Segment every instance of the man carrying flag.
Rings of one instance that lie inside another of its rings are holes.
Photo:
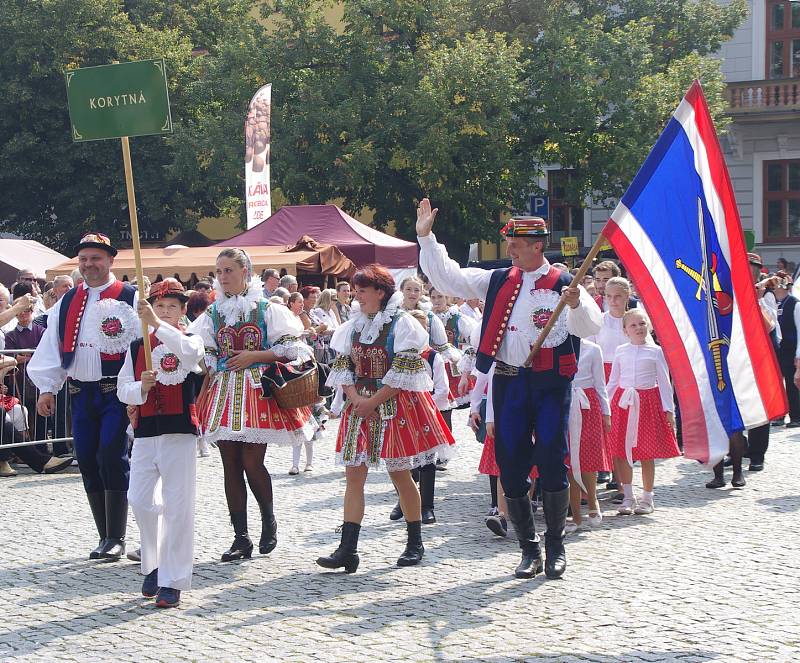
[[[601,312],[591,297],[581,286],[571,286],[571,276],[550,265],[544,255],[550,232],[540,217],[513,218],[502,230],[513,266],[491,271],[473,268],[463,269],[447,255],[445,247],[437,242],[431,230],[437,212],[426,198],[419,205],[416,227],[420,246],[420,266],[437,290],[467,299],[481,299],[486,301],[476,362],[477,369],[485,374],[495,362],[492,392],[495,422],[495,453],[508,510],[522,550],[522,559],[515,571],[516,578],[530,578],[542,570],[542,559],[529,496],[529,475],[533,465],[537,466],[543,491],[543,508],[546,524],[544,569],[548,578],[560,578],[566,570],[566,561],[563,540],[569,500],[569,491],[565,458],[567,454],[567,426],[571,395],[571,382],[576,372],[581,338],[597,334],[601,325]],[[531,363],[531,346],[537,341],[553,315],[560,299],[569,307],[555,318],[555,324]]]
[[[759,427],[786,414],[787,401],[775,353],[760,313],[732,186],[701,86],[695,80],[602,232],[623,262],[646,307],[669,364],[680,406],[685,456],[714,465],[728,452],[730,436],[739,431]]]

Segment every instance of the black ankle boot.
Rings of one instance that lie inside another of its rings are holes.
[[[100,555],[105,543],[107,534],[106,521],[105,493],[101,491],[86,494],[95,523],[99,538],[99,545],[89,553],[89,559],[99,559]]]
[[[421,500],[422,524],[431,524],[436,522],[436,518],[434,512],[434,499],[436,471],[436,467],[433,463],[420,468],[419,488]]]
[[[247,511],[240,512],[231,512],[230,517],[235,533],[235,538],[230,548],[222,554],[221,561],[228,562],[245,558],[250,558],[253,550],[253,545],[248,533],[247,522]]]
[[[116,560],[125,555],[125,537],[126,533],[128,508],[127,491],[105,491],[105,505],[107,537],[99,551],[99,558],[104,559]]]
[[[276,547],[277,543],[276,532],[277,534],[277,524],[273,510],[273,504],[271,503],[265,507],[261,507],[261,511],[262,529],[259,544],[259,550],[260,554],[269,554]]]
[[[545,535],[545,548],[546,554],[545,573],[548,578],[553,579],[562,577],[566,569],[566,555],[563,540],[564,542],[565,527],[569,502],[569,488],[553,492],[543,490],[543,510],[547,527]]]
[[[335,569],[344,567],[346,573],[353,573],[357,570],[360,559],[357,553],[357,545],[361,527],[360,524],[349,522],[343,522],[341,529],[341,541],[339,546],[333,554],[329,556],[319,557],[315,562],[320,566],[330,569]]]
[[[417,564],[421,561],[424,554],[424,548],[421,535],[421,521],[415,521],[413,522],[407,522],[407,544],[405,549],[397,561],[397,566],[412,566]]]
[[[522,553],[521,560],[514,572],[516,578],[531,578],[542,571],[543,565],[538,535],[536,533],[532,506],[529,496],[526,494],[520,497],[506,497],[508,516],[514,527]]]
[[[403,514],[401,506],[398,500],[390,513],[389,518],[391,521],[395,521],[399,520],[403,518]]]

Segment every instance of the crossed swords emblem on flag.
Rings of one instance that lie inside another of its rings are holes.
[[[733,301],[731,296],[723,290],[717,275],[717,267],[718,259],[716,253],[711,252],[711,265],[709,265],[708,254],[706,248],[705,225],[701,199],[698,198],[698,221],[702,258],[702,265],[700,273],[686,265],[680,258],[675,261],[676,268],[684,272],[699,285],[695,297],[699,302],[705,292],[706,308],[706,314],[709,336],[708,346],[712,354],[717,378],[717,389],[721,392],[727,387],[724,378],[722,360],[722,345],[729,345],[729,339],[719,331],[715,309],[722,315],[730,315],[733,308]]]

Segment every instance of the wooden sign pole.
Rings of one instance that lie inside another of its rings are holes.
[[[131,227],[131,233],[136,269],[137,286],[139,298],[144,297],[144,283],[139,234],[137,212],[130,154],[129,140],[127,136],[121,138],[129,212]],[[142,320],[142,332],[145,355],[145,364],[148,371],[152,370],[151,348],[148,325]]]
[[[556,306],[550,318],[533,345],[524,366],[530,367],[534,358],[552,329],[565,306],[564,300],[560,300]],[[573,278],[570,287],[580,285],[587,273],[594,259],[600,251],[605,239],[602,232],[597,238],[592,248],[591,248],[578,271]]]

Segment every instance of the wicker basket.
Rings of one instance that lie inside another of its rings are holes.
[[[313,406],[322,400],[318,392],[318,371],[316,365],[303,372],[303,374],[287,382],[282,388],[278,389],[273,387],[270,391],[280,408],[288,409]]]

